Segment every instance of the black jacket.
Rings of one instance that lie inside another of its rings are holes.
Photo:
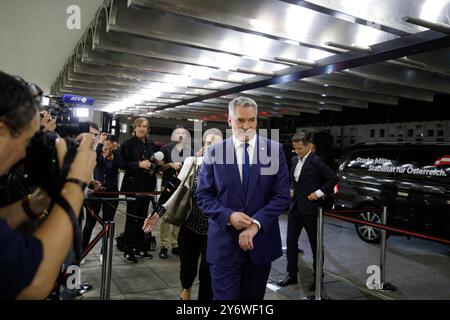
[[[126,192],[140,191],[143,192],[151,192],[155,190],[156,186],[156,174],[150,175],[149,172],[143,169],[139,168],[139,162],[145,160],[150,160],[153,155],[156,151],[156,148],[153,141],[146,139],[145,144],[135,137],[132,137],[124,142],[121,147],[121,153],[122,157],[125,162],[125,174],[122,182],[121,191]]]
[[[295,211],[302,215],[316,215],[318,206],[323,206],[323,199],[319,199],[318,201],[311,201],[307,199],[308,195],[320,189],[325,195],[332,193],[335,185],[338,181],[337,175],[331,168],[327,166],[323,160],[314,153],[310,153],[302,167],[298,182],[295,181],[294,172],[298,162],[298,156],[294,156],[291,160],[291,168],[290,172],[291,182],[291,187],[294,191],[294,196],[291,200],[289,212]]]
[[[178,162],[180,159],[172,159],[172,152],[175,147],[175,143],[170,143],[163,146],[162,146],[160,151],[164,153],[164,162],[167,163]],[[167,168],[167,169],[163,171],[162,184],[163,187],[167,185],[167,184],[171,179],[173,177],[178,175],[177,171],[171,168]],[[182,150],[178,153],[179,157],[182,159],[181,163],[183,164],[185,158],[192,156],[192,152],[190,147],[188,146],[184,146]]]
[[[94,179],[102,183],[102,187],[108,189],[116,189],[117,191],[118,183],[119,169],[125,169],[126,165],[119,150],[112,151],[113,159],[109,160],[103,157],[102,153],[103,151],[103,144],[99,143],[96,150],[97,156],[97,164],[94,171]]]

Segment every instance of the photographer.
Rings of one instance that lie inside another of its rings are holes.
[[[47,297],[53,288],[63,262],[72,243],[73,237],[73,226],[69,216],[59,204],[55,204],[46,221],[31,235],[23,235],[14,230],[30,219],[37,219],[42,212],[48,208],[50,200],[46,193],[39,190],[34,194],[6,207],[0,208],[0,299],[43,299]],[[18,80],[0,71],[0,175],[4,175],[17,162],[25,157],[25,151],[28,143],[40,128],[40,119],[37,107],[32,98],[29,88]],[[90,180],[95,163],[95,153],[92,149],[92,137],[88,135],[83,135],[73,162],[69,169],[67,179],[59,195],[66,201],[76,215],[79,213],[84,199],[84,190],[81,186]],[[67,150],[66,141],[58,138],[55,145],[59,161],[62,162]]]
[[[101,184],[100,191],[105,192],[118,192],[118,183],[119,169],[124,168],[125,167],[125,163],[118,149],[118,145],[116,141],[106,133],[101,133],[98,145],[96,149],[97,157],[97,164],[94,171],[94,179]],[[102,209],[102,216],[104,221],[113,221],[118,203],[118,201],[99,201],[90,203],[89,208],[97,215],[98,215]],[[96,220],[88,211],[86,214],[86,222],[83,229],[82,244],[82,250],[85,251],[88,246]],[[118,196],[114,194],[115,195],[102,195],[101,198],[115,198]]]
[[[155,166],[151,161],[156,150],[154,143],[148,139],[148,134],[150,129],[149,122],[146,118],[138,118],[134,121],[133,128],[133,137],[127,140],[122,144],[121,151],[122,156],[126,164],[125,172],[121,188],[121,192],[154,192],[156,187],[156,172],[153,170]],[[147,216],[150,199],[149,197],[140,197],[135,201],[131,201],[127,202],[127,213],[124,234],[124,260],[131,263],[137,263],[136,257],[146,258],[150,259],[154,257],[146,251],[144,243],[144,234],[142,230],[143,222]]]

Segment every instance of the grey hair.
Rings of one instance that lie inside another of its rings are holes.
[[[302,145],[306,145],[312,142],[312,134],[308,132],[300,131],[302,132],[297,132],[292,138],[292,142],[296,143],[301,142],[304,144]]]
[[[223,139],[223,135],[221,131],[219,129],[215,128],[211,128],[207,130],[206,130],[203,135],[203,142],[205,142],[208,135],[212,135],[219,136]]]
[[[253,99],[245,97],[238,97],[234,99],[229,103],[229,116],[231,117],[235,117],[236,115],[236,111],[235,113],[236,106],[245,107],[252,107],[256,109],[256,114],[258,114],[258,108],[256,103]]]

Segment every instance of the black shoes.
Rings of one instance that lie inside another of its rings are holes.
[[[153,255],[146,251],[141,251],[139,252],[135,252],[135,256],[138,258],[153,259]]]
[[[159,258],[163,259],[167,259],[168,257],[168,252],[167,248],[161,248],[161,249],[159,253]]]
[[[288,274],[284,279],[277,282],[277,286],[278,285],[282,287],[283,287],[287,286],[291,284],[295,284],[298,283],[298,279],[296,274]]]
[[[76,290],[76,294],[77,298],[82,297],[83,294],[91,290],[92,290],[93,286],[88,283],[82,283],[80,287],[80,289]]]
[[[164,247],[162,247],[159,253],[159,257],[162,259],[167,259],[168,257],[168,249]],[[176,248],[172,248],[171,252],[174,256],[175,255],[179,256],[179,249],[177,246]]]
[[[124,260],[129,263],[137,263],[138,261],[135,255],[133,254],[131,254],[125,253],[123,257]]]

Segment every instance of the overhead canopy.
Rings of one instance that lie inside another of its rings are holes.
[[[395,0],[340,1],[310,0],[306,1],[242,0],[114,0],[105,2],[52,87],[53,94],[71,93],[92,96],[97,100],[96,109],[114,113],[190,119],[221,119],[226,117],[228,101],[240,94],[253,98],[258,102],[261,117],[278,117],[308,113],[319,113],[323,110],[340,111],[344,108],[367,108],[369,102],[396,105],[401,97],[424,101],[433,101],[435,93],[450,94],[450,27],[449,22],[450,2],[438,0]]]

